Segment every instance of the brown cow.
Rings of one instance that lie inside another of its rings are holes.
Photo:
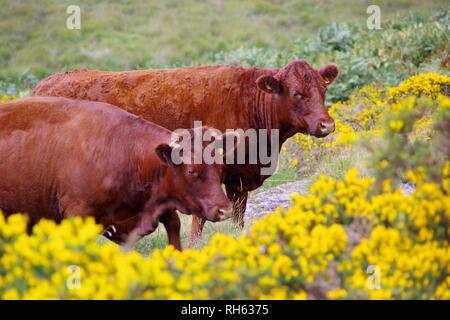
[[[114,226],[107,232],[115,242],[124,241],[131,232],[139,238],[154,231],[160,221],[164,224],[175,247],[181,249],[178,221],[165,214],[175,209],[188,214],[194,213],[207,220],[218,221],[232,214],[232,206],[221,187],[223,165],[192,164],[192,154],[184,153],[179,155],[175,163],[172,159],[173,137],[172,132],[106,103],[42,97],[24,99],[0,105],[0,207],[8,215],[14,212],[27,213],[29,220],[29,230],[41,218],[53,219],[58,222],[65,218],[73,216],[92,216],[104,226]]]
[[[334,121],[328,114],[324,103],[327,85],[334,81],[338,74],[338,67],[332,64],[317,71],[304,60],[296,60],[279,69],[269,69],[254,67],[214,66],[181,68],[177,69],[112,72],[89,70],[70,71],[53,75],[39,83],[33,91],[33,95],[60,96],[112,103],[132,113],[172,130],[192,127],[195,120],[201,120],[204,124],[221,130],[232,129],[279,129],[280,140],[279,147],[288,138],[299,132],[321,137],[325,136],[334,131]],[[261,175],[261,165],[259,164],[227,165],[224,181],[228,197],[235,202],[234,217],[242,227],[248,192],[260,186],[270,175]],[[201,232],[204,221],[200,220],[193,216],[193,222],[190,239],[191,243]],[[178,219],[175,213],[172,219]]]

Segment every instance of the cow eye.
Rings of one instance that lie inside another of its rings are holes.
[[[189,176],[196,177],[198,176],[197,172],[193,169],[188,169],[188,172],[187,173]]]
[[[297,98],[301,98],[304,97],[300,92],[296,91],[293,96]]]

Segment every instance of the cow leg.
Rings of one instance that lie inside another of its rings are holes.
[[[77,204],[70,205],[69,204],[63,212],[64,219],[65,218],[72,218],[78,216],[85,218],[90,216],[94,216],[94,210],[86,204],[82,203],[75,203]]]
[[[189,247],[191,247],[197,242],[201,235],[206,220],[195,215],[192,215],[192,221],[190,233],[189,238]]]
[[[164,226],[167,232],[168,238],[168,243],[174,246],[177,250],[182,251],[182,249],[180,237],[180,233],[181,223],[178,215],[175,211],[171,210],[165,213],[161,216],[160,221]]]
[[[246,208],[248,196],[248,191],[241,188],[237,188],[233,186],[226,185],[226,190],[228,198],[233,202],[233,220],[240,228],[244,228],[244,215]]]
[[[95,216],[94,212],[96,212],[86,204],[82,203],[76,203],[72,204],[69,204],[63,212],[62,217],[68,219],[73,218],[79,216],[83,218],[86,218],[90,216],[94,217]],[[104,228],[101,234],[110,240],[115,242],[115,243],[119,244],[123,243],[123,237],[122,239],[123,233],[118,230],[118,226],[110,225]],[[95,221],[98,223],[100,221]]]
[[[30,219],[27,224],[27,234],[30,235],[32,234],[33,229],[36,224],[37,224],[38,220],[32,220]]]

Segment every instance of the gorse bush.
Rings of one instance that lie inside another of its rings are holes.
[[[17,97],[13,96],[12,97],[7,95],[3,95],[0,99],[0,103],[4,103],[11,100],[15,100],[16,98]]]
[[[364,146],[371,151],[372,155],[370,159],[374,174],[380,180],[408,181],[407,172],[419,170],[424,172],[428,180],[438,181],[441,177],[440,170],[450,154],[450,149],[437,141],[448,141],[450,137],[448,130],[444,130],[445,125],[450,121],[450,111],[449,107],[450,101],[447,97],[439,97],[436,104],[430,98],[415,98],[411,97],[402,103],[393,105],[398,107],[384,116],[384,134],[376,145],[367,138]]]
[[[39,81],[39,79],[28,71],[25,71],[20,75],[16,77],[8,77],[4,78],[0,76],[0,94],[3,96],[23,96],[27,95],[28,91],[36,85]]]
[[[25,219],[22,215],[14,215],[5,220],[0,214],[0,296],[4,299],[57,299],[79,298],[110,299],[136,298],[153,299],[243,299],[368,298],[426,298],[449,299],[450,248],[448,243],[450,210],[449,183],[449,162],[443,170],[445,189],[438,184],[418,182],[416,190],[409,196],[398,190],[386,190],[380,194],[371,195],[372,178],[359,178],[356,170],[349,171],[342,182],[322,177],[312,186],[310,196],[295,195],[293,207],[266,216],[252,226],[248,234],[236,238],[220,234],[214,236],[209,244],[200,250],[175,251],[171,246],[163,250],[155,250],[148,259],[136,253],[123,253],[115,244],[97,245],[96,237],[101,228],[90,219],[83,222],[80,218],[63,221],[59,226],[50,221],[41,221],[33,230],[32,235],[27,235]],[[380,270],[379,288],[367,287],[367,268],[371,264]],[[68,285],[70,275],[68,268],[74,264],[80,269],[80,286],[74,289]],[[358,219],[367,224],[367,235],[353,227]]]
[[[433,125],[442,126],[448,119],[448,106],[450,99],[444,95],[450,83],[450,76],[428,73],[410,77],[396,87],[377,85],[369,85],[362,88],[346,101],[332,104],[329,110],[330,115],[335,119],[336,129],[335,133],[323,139],[298,134],[291,139],[283,149],[284,154],[290,159],[291,167],[296,169],[303,174],[309,174],[314,172],[319,164],[328,157],[348,153],[354,144],[363,143],[374,155],[375,162],[379,162],[379,168],[385,176],[381,180],[396,171],[397,178],[401,178],[403,172],[399,166],[404,164],[404,169],[411,168],[416,168],[421,164],[429,167],[432,161],[437,162],[442,166],[442,157],[448,153],[443,150],[432,154],[431,135],[435,135]],[[381,140],[384,135],[391,140],[387,143]],[[441,128],[439,135],[445,134],[445,130]],[[444,148],[445,142],[440,142],[441,148]],[[377,164],[373,163],[372,168],[377,168]],[[439,140],[445,141],[448,137]]]

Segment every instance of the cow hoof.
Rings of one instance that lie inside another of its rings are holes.
[[[113,225],[109,225],[109,226],[105,228],[105,229],[102,233],[102,235],[110,239],[111,239],[116,232],[117,232],[117,228]]]

